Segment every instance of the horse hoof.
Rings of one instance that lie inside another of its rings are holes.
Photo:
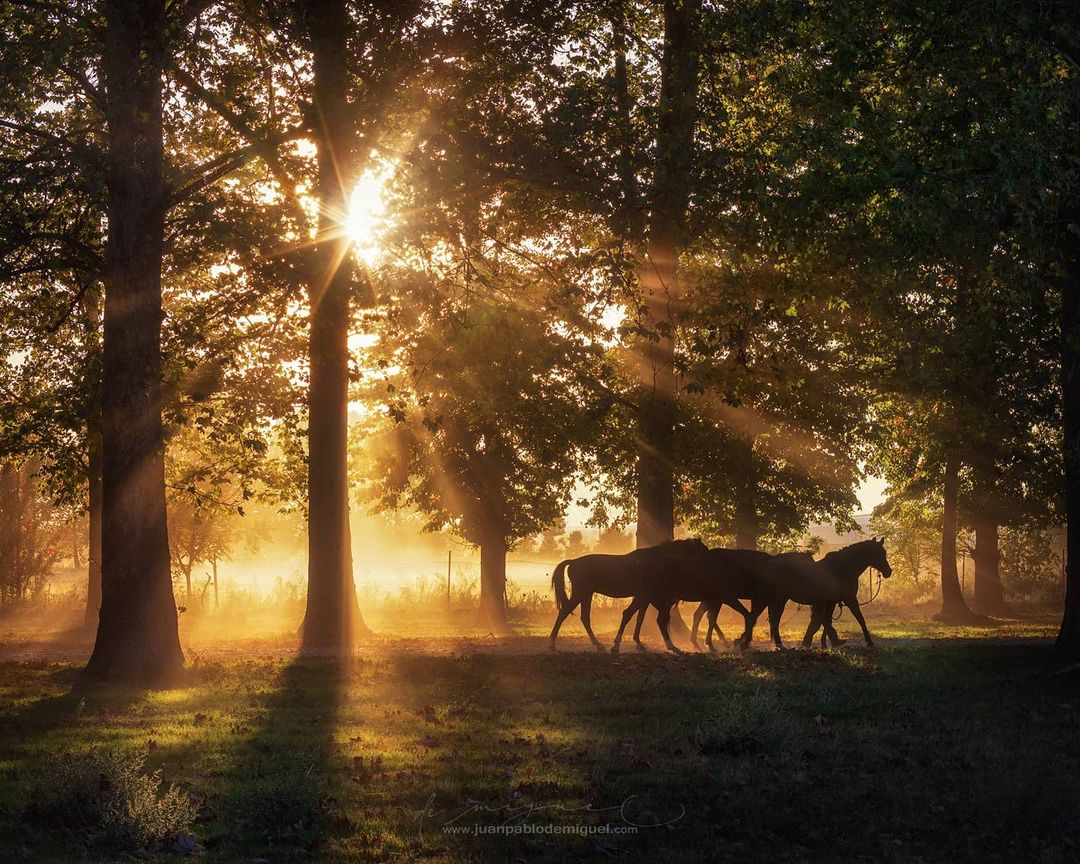
[[[610,653],[614,655],[618,655],[620,652],[619,645],[615,645],[610,649]]]
[[[604,647],[600,644],[596,644],[595,647],[598,652],[604,652]]]
[[[554,652],[556,651],[556,646],[553,642],[549,644],[548,649],[549,651]]]
[[[641,643],[636,643],[636,649],[640,652],[644,652],[648,650],[646,645],[645,645]]]

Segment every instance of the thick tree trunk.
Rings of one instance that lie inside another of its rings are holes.
[[[1062,622],[1056,644],[1060,652],[1069,658],[1080,659],[1080,184],[1074,180],[1070,188],[1063,190],[1066,204],[1059,218],[1058,235],[1062,263],[1061,298],[1061,381],[1063,416],[1064,499],[1066,522],[1066,597]],[[1080,55],[1080,35],[1071,23],[1076,14],[1068,4],[1062,4],[1055,30],[1055,43],[1060,53],[1072,58]],[[1078,154],[1076,130],[1080,127],[1080,96],[1073,86],[1070,107],[1072,130],[1068,158],[1076,165]]]
[[[664,0],[664,44],[661,65],[661,91],[658,118],[655,178],[651,198],[651,213],[646,259],[638,270],[646,324],[654,338],[641,341],[638,454],[637,541],[638,548],[674,539],[674,473],[676,386],[674,363],[674,311],[679,299],[677,256],[683,237],[692,167],[698,79],[697,37],[699,0]]]
[[[754,452],[754,435],[740,433],[737,440],[739,475],[731,479],[736,493],[734,531],[736,548],[753,550],[757,549],[760,531],[757,507],[757,497],[759,493],[756,459]]]
[[[646,255],[637,272],[644,309],[643,324],[654,336],[639,341],[639,429],[637,455],[637,513],[636,546],[642,549],[674,538],[674,477],[676,397],[675,357],[675,308],[679,300],[678,250],[683,238],[693,159],[698,80],[697,29],[700,10],[700,0],[664,0],[664,44],[661,65],[661,89],[657,130],[656,161]],[[671,618],[670,631],[675,640],[687,641],[690,635],[676,608]]]
[[[983,437],[972,446],[972,460],[974,492],[972,523],[975,533],[975,548],[972,554],[974,561],[974,589],[971,606],[976,612],[986,615],[1005,615],[1010,611],[1005,603],[1000,577],[1000,556],[998,544],[999,520],[997,502],[995,446],[993,439]]]
[[[87,464],[88,508],[88,544],[87,603],[84,618],[84,629],[93,633],[98,625],[101,602],[102,490],[101,374],[101,294],[98,284],[86,285],[83,295],[83,318],[86,349],[84,384]]]
[[[163,169],[162,80],[166,48],[165,0],[107,0],[104,60],[109,137],[107,273],[105,295],[102,388],[102,598],[96,642],[86,672],[91,675],[163,683],[184,667],[171,580],[164,483],[164,447],[160,400],[160,332],[162,316],[161,271],[166,191]]]
[[[1000,575],[1000,557],[998,543],[998,522],[991,516],[977,513],[973,519],[975,531],[975,548],[973,552],[975,567],[972,607],[978,612],[989,615],[1008,614],[1009,610],[1004,598]]]
[[[99,420],[95,417],[88,425],[88,520],[89,536],[87,602],[84,621],[84,627],[88,630],[94,630],[98,626],[102,595],[102,444]]]
[[[1076,234],[1076,226],[1080,225],[1080,209],[1074,208],[1063,220],[1074,230],[1064,232],[1066,270],[1062,286],[1061,315],[1061,386],[1063,405],[1064,498],[1066,521],[1066,591],[1064,612],[1056,646],[1068,658],[1080,658],[1080,241]]]
[[[18,553],[18,534],[21,528],[21,517],[16,465],[12,459],[5,459],[0,464],[0,606],[6,605],[14,600],[19,568]]]
[[[356,175],[354,163],[355,137],[348,97],[349,84],[347,43],[350,21],[345,0],[315,0],[298,6],[309,34],[313,63],[313,132],[318,149],[319,230],[309,282],[310,323],[309,350],[308,596],[303,629],[303,650],[313,653],[346,653],[352,650],[358,637],[368,632],[357,603],[352,567],[347,474],[347,455],[349,298],[354,272],[351,244],[345,229],[351,185]]]
[[[492,533],[480,543],[481,597],[481,610],[484,622],[494,635],[501,636],[509,633],[506,610],[506,564],[507,550],[505,541],[501,534]]]
[[[962,623],[972,620],[974,616],[968,607],[962,592],[956,565],[957,557],[957,540],[959,476],[959,458],[955,450],[950,450],[946,457],[945,472],[943,487],[943,512],[940,566],[942,593],[942,609],[934,618],[944,623]]]

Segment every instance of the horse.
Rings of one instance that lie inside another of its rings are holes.
[[[667,648],[675,653],[683,653],[671,641],[668,630],[671,608],[679,600],[701,601],[711,619],[705,642],[710,651],[716,651],[711,638],[714,630],[724,638],[716,622],[716,617],[722,605],[732,606],[748,620],[750,613],[739,598],[754,596],[750,590],[754,583],[754,574],[771,557],[767,553],[749,550],[711,549],[680,557],[676,565],[663,574],[648,573],[642,589],[625,611],[611,652],[618,653],[623,633],[630,618],[636,613],[638,617],[634,638],[641,649],[638,633],[643,616],[650,604],[658,609],[658,623]]]
[[[770,634],[777,648],[784,648],[779,633],[779,623],[788,600],[812,607],[810,639],[820,626],[831,626],[831,612],[837,603],[845,603],[859,623],[867,645],[874,646],[857,597],[859,576],[868,568],[878,569],[885,579],[892,575],[884,546],[884,538],[871,538],[829,553],[816,563],[810,556],[800,553],[776,556],[762,572],[758,596],[753,600],[746,631],[740,639],[744,648],[750,642],[754,625],[765,607],[769,610]]]
[[[767,566],[770,560],[774,557],[755,550],[711,550],[715,552],[754,551],[754,555],[733,557],[732,564],[740,569],[738,590],[740,598],[752,600],[762,595],[759,582],[759,567]],[[702,601],[694,612],[691,633],[692,643],[696,649],[700,647],[698,640],[698,628],[703,617],[711,611],[708,603]],[[842,642],[839,638],[832,624],[832,614],[835,604],[829,608],[822,635],[823,648],[827,637],[834,647]],[[714,629],[726,643],[723,632],[715,625],[716,614],[712,614],[706,637],[706,643],[712,651],[711,638]],[[790,552],[781,554],[803,556],[812,561],[811,552]]]
[[[554,570],[552,584],[559,609],[550,637],[550,647],[553,651],[561,625],[577,606],[581,605],[581,621],[594,646],[599,650],[605,650],[591,629],[591,602],[594,594],[620,598],[635,597],[641,592],[647,576],[654,574],[661,575],[677,567],[680,558],[709,551],[699,538],[670,541],[621,555],[603,554],[589,554],[578,558],[561,561]],[[567,595],[565,580],[568,575],[571,583],[571,593]]]

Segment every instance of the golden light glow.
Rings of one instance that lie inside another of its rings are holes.
[[[364,173],[355,187],[350,202],[350,208],[346,221],[346,230],[359,260],[369,266],[377,263],[382,251],[380,242],[388,224],[385,197],[386,188],[393,171],[393,164],[379,166]]]

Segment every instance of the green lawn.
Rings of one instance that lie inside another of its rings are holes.
[[[949,641],[934,627],[872,620],[885,646],[872,654],[860,649],[685,656],[543,651],[543,639],[515,641],[518,650],[473,650],[467,642],[426,652],[423,640],[378,643],[359,659],[345,662],[239,658],[201,661],[185,688],[163,691],[81,690],[75,663],[7,662],[0,664],[0,841],[4,859],[42,862],[115,860],[125,856],[79,826],[62,829],[33,817],[31,801],[66,777],[89,747],[149,747],[149,764],[195,797],[201,808],[192,832],[206,848],[200,860],[227,862],[505,861],[626,860],[655,861],[1080,861],[1080,674],[1056,676],[1048,625],[1015,625],[1002,640],[983,629]],[[150,850],[152,860],[178,860],[178,854]],[[581,643],[570,621],[568,646]]]

